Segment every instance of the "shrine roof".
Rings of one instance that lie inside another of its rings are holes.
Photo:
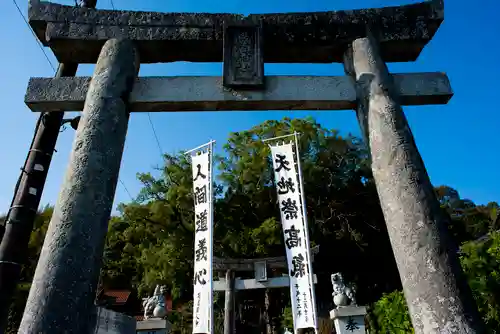
[[[95,63],[104,42],[111,38],[127,38],[135,41],[139,49],[142,63],[151,63],[181,61],[204,62],[221,62],[223,58],[223,37],[224,25],[244,21],[262,24],[262,29],[264,61],[270,63],[320,63],[341,62],[346,46],[354,39],[365,35],[367,25],[380,41],[382,58],[388,62],[402,62],[415,60],[425,46],[433,37],[445,17],[443,0],[435,0],[402,6],[353,10],[299,13],[253,14],[246,17],[238,14],[169,13],[92,9],[31,0],[29,8],[29,22],[41,42],[52,49],[59,62]]]
[[[125,304],[128,300],[131,294],[131,291],[125,290],[109,290],[103,292],[103,296],[113,298],[115,304]]]

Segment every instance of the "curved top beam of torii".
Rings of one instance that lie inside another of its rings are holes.
[[[151,63],[181,61],[204,62],[221,62],[223,58],[223,37],[224,25],[242,21],[262,24],[262,30],[264,62],[295,63],[320,63],[341,62],[346,45],[358,37],[364,36],[368,24],[377,35],[383,59],[387,62],[402,62],[415,60],[427,43],[431,40],[444,18],[444,0],[432,0],[414,4],[392,7],[352,10],[302,13],[254,14],[245,17],[239,14],[167,13],[92,9],[67,6],[36,0],[30,0],[29,13],[29,22],[41,42],[50,47],[60,62],[95,63],[104,42],[111,38],[126,38],[135,41],[141,54],[141,63]]]

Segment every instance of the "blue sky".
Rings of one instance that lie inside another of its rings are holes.
[[[500,200],[500,181],[498,170],[500,155],[498,150],[500,118],[496,89],[500,75],[498,38],[500,1],[486,0],[473,3],[462,0],[446,0],[446,18],[440,29],[415,63],[389,64],[391,72],[417,72],[440,71],[448,73],[455,95],[447,106],[410,107],[405,110],[419,149],[434,185],[446,184],[457,189],[462,197],[469,198],[480,205]],[[54,73],[11,0],[5,1],[0,12],[2,52],[0,56],[0,95],[2,102],[2,130],[0,134],[0,160],[2,164],[0,178],[0,212],[7,211],[20,168],[24,162],[38,115],[31,112],[23,102],[29,77],[51,77]],[[171,153],[192,148],[213,139],[217,140],[219,152],[230,132],[241,131],[268,119],[313,116],[325,127],[339,129],[344,133],[360,134],[353,111],[312,112],[282,111],[264,112],[152,113],[151,117],[163,151]],[[318,0],[312,1],[284,0],[193,0],[171,1],[149,0],[112,0],[117,9],[162,11],[167,12],[225,12],[249,14],[253,13],[315,11],[384,6],[419,2],[411,0],[402,1],[390,0]],[[147,114],[139,113],[131,116],[120,176],[128,191],[135,197],[141,186],[136,179],[136,173],[150,171],[161,162],[160,152],[153,135]],[[75,131],[70,128],[60,134],[41,204],[55,203],[68,161]],[[222,75],[222,64],[171,63],[142,66],[140,75]],[[343,75],[342,67],[337,64],[272,64],[265,67],[266,74],[281,75]],[[123,185],[118,183],[115,205],[130,199]],[[81,65],[78,75],[91,75],[93,66]],[[98,0],[98,8],[112,8],[111,0]],[[28,0],[18,0],[19,7],[26,15]],[[58,65],[48,48],[46,50],[53,64]],[[63,4],[72,4],[71,0],[59,0]]]

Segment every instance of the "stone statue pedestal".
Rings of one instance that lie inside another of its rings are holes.
[[[364,316],[366,315],[366,307],[362,306],[347,306],[343,307],[340,307],[331,311],[330,313],[330,317],[334,322],[335,328],[337,334],[364,334],[366,333]]]
[[[95,315],[96,325],[94,331],[91,333],[98,334],[136,334],[136,323],[135,319],[124,314],[112,311],[98,306],[95,310]]]
[[[166,334],[170,332],[171,328],[171,324],[166,320],[162,319],[157,319],[153,318],[142,321],[138,321],[136,326],[137,334]]]

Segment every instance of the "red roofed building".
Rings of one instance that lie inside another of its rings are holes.
[[[105,297],[113,300],[116,305],[122,305],[126,304],[131,294],[131,291],[122,290],[124,291],[116,290],[112,290],[108,291],[104,291],[103,293]]]
[[[141,321],[146,320],[144,317],[144,315],[136,315],[135,317],[136,321]]]
[[[107,290],[101,289],[97,295],[96,304],[107,309],[113,310],[113,311],[126,314],[131,316],[135,316],[137,314],[141,311],[141,304],[136,294],[129,290]]]

